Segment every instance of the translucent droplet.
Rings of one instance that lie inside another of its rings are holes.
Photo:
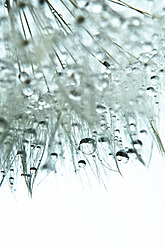
[[[30,84],[31,80],[28,74],[29,73],[23,72],[21,72],[18,76],[18,77],[22,83],[26,84]]]
[[[149,96],[153,96],[153,95],[155,91],[156,90],[152,87],[148,87],[146,90],[146,92]]]
[[[47,129],[48,125],[48,122],[44,121],[40,121],[39,124],[39,128],[43,130],[43,129]]]
[[[97,146],[96,145],[96,141],[94,139],[90,138],[85,138],[81,140],[79,146],[79,148],[82,152],[83,153],[87,155],[89,155],[93,153],[94,152],[95,152]]]
[[[31,175],[27,173],[23,173],[20,175],[26,178],[30,178],[31,176]]]
[[[10,185],[13,185],[14,183],[14,177],[10,176],[12,177],[9,177],[9,181]]]
[[[24,137],[26,141],[34,141],[36,138],[36,133],[35,129],[31,128],[30,128],[26,130],[25,129]]]
[[[116,157],[118,162],[127,163],[129,159],[129,158],[128,154],[124,151],[121,150],[116,153]]]
[[[52,160],[56,160],[58,158],[58,154],[53,152],[53,153],[50,154]]]
[[[99,103],[96,107],[96,112],[100,114],[104,113],[106,111],[106,107],[100,104]]]
[[[36,167],[30,167],[30,172],[35,173],[37,171]]]
[[[78,166],[81,168],[84,168],[86,165],[86,161],[85,160],[81,160],[78,162]]]
[[[76,90],[71,90],[69,96],[70,98],[74,100],[79,101],[81,100],[81,94]]]
[[[136,130],[136,124],[135,123],[132,123],[128,126],[130,126],[130,130],[131,132],[135,132]]]
[[[136,150],[139,150],[142,146],[143,144],[141,140],[137,139],[138,140],[133,141],[133,145]]]
[[[33,95],[33,93],[34,93],[32,88],[30,87],[24,87],[23,89],[22,87],[22,92],[25,96],[29,97]]]

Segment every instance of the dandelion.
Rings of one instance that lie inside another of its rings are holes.
[[[164,70],[165,61],[164,56],[164,15],[163,0],[157,8],[156,1],[140,1],[134,6],[132,1],[128,2],[107,0],[103,1],[66,0],[52,1],[45,0],[31,1],[7,0],[1,1],[0,8],[1,17],[0,26],[0,46],[1,50],[0,69],[0,160],[0,185],[8,183],[12,191],[16,189],[17,181],[23,178],[31,196],[36,178],[51,172],[58,173],[68,168],[79,176],[84,172],[87,177],[92,174],[100,182],[104,183],[110,173],[122,173],[122,166],[133,163],[148,167],[150,162],[154,143],[158,145],[160,152],[164,154],[164,149],[159,126],[161,105],[163,101],[165,75]]]

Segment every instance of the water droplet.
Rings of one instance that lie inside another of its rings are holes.
[[[35,129],[31,128],[30,128],[26,130],[25,129],[24,136],[25,140],[28,141],[34,141],[36,137],[36,133]]]
[[[26,84],[30,84],[31,80],[28,74],[29,73],[23,72],[21,72],[18,76],[18,77],[22,83]]]
[[[93,153],[94,152],[95,152],[97,146],[96,145],[96,141],[94,139],[90,138],[85,138],[81,140],[79,146],[79,148],[82,152],[83,153],[87,155],[89,155]]]
[[[84,168],[86,165],[86,161],[85,160],[81,160],[78,162],[78,166],[81,168]]]
[[[116,157],[118,162],[127,163],[129,159],[129,158],[128,154],[124,151],[121,150],[116,153]]]
[[[147,87],[146,92],[149,96],[153,96],[153,95],[155,91],[156,90],[152,87]]]
[[[30,178],[32,176],[30,174],[26,173],[22,173],[21,176],[24,176],[26,178]]]
[[[74,100],[79,101],[81,100],[81,95],[79,91],[78,93],[78,91],[73,89],[73,90],[70,91],[69,96],[70,98]]]
[[[58,158],[58,154],[53,152],[53,153],[50,154],[52,160],[56,160]]]
[[[14,177],[10,176],[12,177],[9,177],[9,181],[10,185],[13,185],[14,183]]]
[[[138,140],[133,141],[133,145],[136,150],[139,150],[142,146],[143,144],[141,140],[137,139]]]
[[[39,128],[43,130],[43,129],[47,129],[48,125],[48,122],[44,121],[40,121],[39,124]]]
[[[130,126],[130,130],[131,132],[135,132],[136,130],[136,124],[135,123],[132,123],[128,126]]]
[[[30,167],[30,172],[35,173],[37,171],[36,167],[32,166],[34,167]]]
[[[106,111],[106,107],[100,104],[97,104],[96,107],[96,112],[100,114],[104,113]]]
[[[23,89],[22,87],[22,92],[25,96],[29,97],[33,95],[33,93],[34,93],[32,88],[30,87],[24,87]]]

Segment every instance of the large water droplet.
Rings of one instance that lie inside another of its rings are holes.
[[[87,155],[89,155],[93,153],[94,151],[95,153],[96,147],[97,149],[96,142],[94,139],[90,138],[85,138],[81,140],[79,146],[79,148],[82,152],[83,153]]]
[[[129,158],[128,154],[124,151],[121,150],[117,152],[116,155],[117,161],[123,163],[127,163],[129,159]]]

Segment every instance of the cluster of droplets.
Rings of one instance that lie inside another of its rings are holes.
[[[164,9],[159,10],[159,14],[145,12],[120,1],[73,1],[59,0],[54,7],[53,1],[14,1],[10,0],[0,4],[0,46],[2,55],[0,61],[0,184],[8,182],[12,190],[16,188],[18,178],[23,178],[31,195],[36,178],[38,174],[54,172],[63,173],[63,167],[68,168],[79,174],[84,172],[87,177],[91,173],[103,183],[109,172],[113,171],[122,174],[122,165],[132,163],[139,163],[148,166],[150,161],[155,138],[161,151],[165,151],[159,134],[158,125],[161,98],[164,91],[165,42]],[[153,11],[156,1],[142,1]]]

